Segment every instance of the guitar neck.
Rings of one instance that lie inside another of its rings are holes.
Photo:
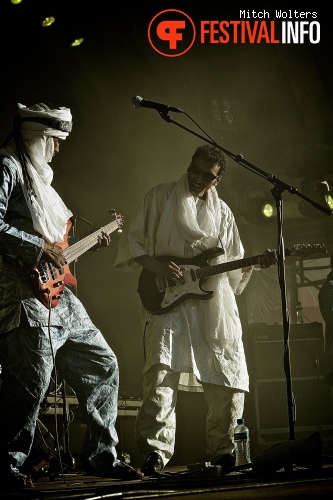
[[[265,254],[260,254],[252,257],[242,259],[205,267],[200,268],[196,270],[196,274],[199,279],[203,279],[214,275],[254,265],[259,263],[259,258]],[[284,254],[285,257],[294,256],[303,259],[308,256],[318,253],[323,254],[327,254],[327,249],[324,244],[297,244],[289,249],[285,249]],[[270,253],[277,259],[277,251],[273,249]]]
[[[261,255],[257,255],[251,257],[219,264],[205,267],[198,269],[196,273],[199,279],[207,278],[214,275],[250,266],[257,264]]]
[[[109,234],[116,230],[119,226],[117,220],[115,220],[105,226],[100,228],[76,243],[66,248],[63,252],[66,260],[67,264],[69,264],[77,259],[77,258],[90,249],[98,242],[98,239],[102,232]]]

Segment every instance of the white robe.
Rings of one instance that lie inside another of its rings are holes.
[[[210,277],[204,282],[203,289],[215,291],[213,298],[207,300],[187,299],[167,313],[152,316],[141,304],[141,322],[145,337],[145,351],[146,359],[143,371],[147,371],[154,364],[161,363],[182,374],[179,388],[185,390],[201,390],[201,386],[195,380],[231,387],[245,391],[249,391],[249,381],[242,338],[242,330],[235,295],[242,292],[251,275],[251,271],[243,273],[238,269]],[[161,241],[155,241],[163,211],[183,178],[178,181],[158,185],[149,191],[138,208],[130,224],[126,226],[120,239],[115,264],[116,268],[126,271],[134,270],[140,267],[134,259],[145,254],[157,257],[170,254],[168,248],[161,248]],[[179,250],[177,257],[191,258],[212,247],[222,247],[225,253],[213,259],[209,264],[217,264],[243,258],[244,251],[233,215],[227,204],[217,197],[217,192],[214,186],[207,193],[215,190],[214,195],[221,213],[216,218],[220,221],[217,238],[208,237],[191,244],[186,241],[181,255]],[[200,211],[206,208],[198,207],[198,222],[200,219]]]

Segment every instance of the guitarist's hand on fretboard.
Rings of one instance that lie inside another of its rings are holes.
[[[97,237],[97,242],[91,249],[90,247],[90,251],[98,251],[100,248],[109,246],[111,239],[109,235],[106,232],[102,231],[101,232]],[[94,233],[97,230],[95,229],[94,229],[87,233],[85,233],[85,235]]]
[[[56,269],[60,269],[64,266],[66,262],[65,258],[63,254],[63,249],[59,246],[53,243],[50,243],[46,241],[44,243],[44,248],[42,256],[42,260],[46,262],[51,263]]]
[[[258,260],[259,268],[267,268],[271,266],[272,265],[276,265],[277,261],[277,255],[275,250],[270,250],[268,249],[263,252],[263,254],[258,257]]]
[[[246,272],[248,271],[252,268],[256,270],[264,269],[276,264],[277,262],[277,255],[275,250],[271,250],[267,249],[262,254],[258,256],[258,263],[251,266],[244,267],[242,268],[242,272]]]
[[[100,232],[102,233],[98,236],[98,240],[95,246],[94,246],[89,250],[93,250],[95,252],[101,248],[106,247],[108,247],[110,244],[111,239],[109,235],[103,231]]]

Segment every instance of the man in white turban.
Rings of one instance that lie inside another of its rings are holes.
[[[49,164],[55,153],[59,152],[60,143],[68,137],[72,127],[72,117],[69,109],[40,103],[29,107],[19,104],[13,123],[13,130],[0,149],[0,364],[2,369],[0,395],[0,484],[2,488],[14,488],[28,485],[29,481],[24,466],[32,447],[41,403],[44,399],[50,384],[51,376],[55,367],[75,392],[83,415],[87,424],[87,430],[82,447],[80,461],[85,471],[92,475],[128,480],[141,478],[143,474],[117,459],[116,447],[118,438],[115,426],[117,414],[119,375],[117,359],[101,333],[91,321],[84,307],[74,294],[65,286],[60,302],[53,308],[42,303],[32,286],[30,270],[47,263],[59,270],[66,264],[63,249],[58,243],[66,242],[68,222],[72,214],[51,185],[53,172]],[[99,246],[107,246],[110,240],[107,234],[102,234]]]
[[[210,252],[211,264],[221,264],[243,258],[244,252],[234,217],[229,207],[219,198],[216,187],[225,171],[227,163],[224,153],[216,147],[206,144],[195,149],[189,168],[178,181],[157,185],[146,194],[132,221],[125,229],[120,240],[115,266],[125,271],[138,269],[141,265],[146,272],[146,278],[138,281],[141,300],[141,318],[144,335],[143,403],[136,419],[136,435],[139,449],[146,458],[141,469],[146,475],[154,475],[166,465],[174,453],[176,425],[175,412],[178,388],[190,391],[203,391],[208,405],[206,425],[206,448],[210,461],[229,468],[235,464],[233,435],[237,420],[243,416],[244,394],[250,388],[242,338],[242,330],[235,295],[242,292],[249,280],[254,266],[241,268],[229,266],[220,274],[211,272],[206,261],[206,273],[196,275],[195,268],[205,267],[204,262]],[[267,250],[255,266],[266,268],[277,261]],[[204,277],[203,289],[209,291],[208,295],[199,288]],[[192,262],[187,273],[184,265]],[[196,266],[192,260],[199,256]]]

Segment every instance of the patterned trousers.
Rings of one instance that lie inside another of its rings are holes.
[[[72,327],[31,327],[23,313],[20,327],[0,336],[0,363],[2,367],[0,394],[0,460],[1,472],[17,469],[22,466],[32,447],[40,406],[48,390],[54,366],[54,357],[57,370],[75,392],[84,418],[87,424],[87,431],[82,445],[81,462],[86,471],[95,475],[106,475],[117,462],[116,447],[118,440],[115,424],[117,413],[119,375],[117,359],[99,330],[94,326],[83,307],[80,313],[80,327],[76,323],[74,331]]]

